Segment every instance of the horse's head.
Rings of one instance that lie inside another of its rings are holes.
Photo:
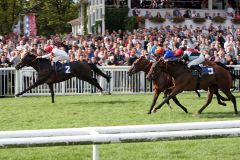
[[[143,56],[141,56],[141,57],[134,61],[134,62],[130,68],[129,68],[128,72],[127,72],[129,76],[131,76],[136,73],[140,71],[142,71],[146,68],[149,61]]]
[[[165,63],[163,59],[159,59],[159,60],[153,63],[149,72],[148,73],[147,78],[149,81],[157,79],[160,75],[160,74],[164,69],[166,61]]]
[[[18,70],[26,66],[30,66],[32,62],[36,59],[36,56],[31,54],[32,53],[26,52],[28,53],[21,54],[21,61],[14,67]]]

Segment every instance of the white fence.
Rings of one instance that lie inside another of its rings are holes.
[[[94,75],[97,79],[104,91],[110,91],[115,94],[134,93],[141,93],[152,92],[152,83],[146,80],[145,73],[141,72],[130,77],[126,74],[130,66],[116,66],[114,67],[101,67],[101,69],[112,77],[111,82],[108,84],[105,79],[99,76]],[[13,68],[0,68],[0,96],[13,96],[17,93],[24,90],[34,82],[35,82],[37,76],[37,72],[31,68],[25,68],[21,70],[17,71]],[[54,85],[54,90],[57,95],[72,95],[89,94],[99,92],[99,90],[95,87],[86,82],[79,80],[76,77],[71,79]],[[45,84],[37,87],[33,89],[24,95],[32,96],[35,95],[50,95],[48,86]],[[240,75],[240,65],[236,65],[238,66],[233,66],[236,74]],[[240,86],[239,80],[234,81],[234,86],[236,86],[238,91],[240,90]]]
[[[0,131],[0,148],[12,147],[15,148],[24,147],[47,146],[54,146],[77,145],[82,145],[93,144],[93,160],[99,160],[98,149],[97,144],[121,143],[140,142],[160,141],[165,140],[185,139],[208,138],[231,137],[240,137],[240,120],[236,120],[234,121],[226,121],[204,122],[182,123],[169,124],[149,125],[122,126],[100,127],[75,128],[63,129],[32,130],[16,131]]]

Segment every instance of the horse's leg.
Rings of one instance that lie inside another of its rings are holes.
[[[171,91],[169,88],[167,89],[162,93],[164,93],[164,97],[162,98],[166,98],[169,93],[170,95]],[[172,109],[172,107],[169,101],[166,102],[170,109]]]
[[[204,109],[211,103],[214,91],[216,88],[215,86],[210,86],[208,89],[208,94],[207,101],[206,102],[198,112],[200,115]]]
[[[218,89],[216,89],[216,91],[214,93],[216,96],[218,104],[225,106],[226,106],[226,103],[221,101],[221,100],[225,101],[229,100],[219,94]]]
[[[197,89],[196,91],[195,89],[195,93],[198,95],[199,99],[201,95],[200,94]]]
[[[111,76],[108,75],[102,72],[96,65],[92,63],[88,63],[88,64],[93,71],[97,73],[97,74],[102,76],[103,77],[108,81],[106,82],[110,82]]]
[[[176,96],[175,96],[171,98],[173,99],[172,100],[186,113],[188,113],[187,109],[179,102]]]
[[[172,90],[171,94],[164,99],[161,104],[160,103],[157,107],[153,108],[154,109],[150,112],[156,112],[156,110],[161,108],[165,103],[174,97],[179,93],[183,91],[180,89],[185,87],[175,86],[174,86],[169,88],[173,89]]]
[[[38,80],[33,84],[23,91],[15,95],[16,96],[18,97],[19,96],[27,92],[33,88],[37,87],[39,85],[43,84],[45,81],[45,79],[40,79],[42,80]]]
[[[88,77],[90,78],[80,78],[79,76],[79,79],[81,79],[93,85],[99,89],[102,94],[103,90],[99,84],[96,78]]]
[[[149,111],[148,114],[151,114],[151,112],[153,108],[155,105],[160,93],[161,93],[158,89],[154,89],[154,91],[153,100]]]
[[[234,106],[235,115],[236,114],[238,114],[236,103],[236,99],[234,95],[231,93],[230,89],[228,90],[221,89],[221,90],[232,102]]]
[[[48,85],[50,90],[52,101],[53,104],[54,102],[54,96],[53,83],[49,83]]]

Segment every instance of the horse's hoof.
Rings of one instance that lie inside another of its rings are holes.
[[[155,108],[150,112],[152,113],[156,113],[157,109]]]
[[[222,102],[224,103],[222,103],[219,105],[226,106],[226,103]]]
[[[197,114],[199,115],[203,112],[200,111],[198,111]]]
[[[20,95],[21,94],[16,94],[15,97],[19,97]]]
[[[151,114],[151,111],[150,111],[146,114]]]

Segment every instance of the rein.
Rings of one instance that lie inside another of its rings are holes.
[[[36,58],[31,61],[31,62],[35,62],[38,58],[36,56]]]

